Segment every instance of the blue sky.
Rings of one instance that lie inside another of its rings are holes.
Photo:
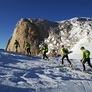
[[[47,19],[51,21],[58,21],[68,19],[75,17],[88,17],[92,18],[92,0],[0,0],[0,48],[5,48],[6,44],[8,40],[12,34],[15,26],[18,21],[22,18],[40,18]]]

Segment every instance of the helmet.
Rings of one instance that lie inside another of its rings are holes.
[[[82,46],[80,49],[83,50],[81,49],[86,49]]]

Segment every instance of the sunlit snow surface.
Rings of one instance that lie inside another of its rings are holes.
[[[50,57],[50,61],[42,60],[40,56],[30,56],[32,57],[23,54],[11,52],[7,52],[3,50],[0,50],[0,92],[92,92],[92,74],[87,73],[83,73],[78,70],[82,69],[82,65],[80,61],[79,62],[79,58],[77,59],[72,59],[72,57],[77,57],[72,53],[71,52],[70,59],[71,61],[75,70],[71,70],[71,68],[65,67],[59,67],[59,65],[61,62],[61,58],[60,56],[56,57]],[[89,69],[91,68],[87,66],[87,71],[90,72],[92,71],[92,69]],[[65,63],[66,67],[68,64],[68,63],[66,60]]]

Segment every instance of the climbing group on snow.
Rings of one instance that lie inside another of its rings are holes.
[[[90,51],[86,49],[82,46],[80,49],[81,51],[81,59],[80,60],[83,66],[83,68],[82,72],[86,72],[86,68],[85,63],[89,63],[87,64],[92,68],[91,62],[90,59]],[[68,57],[69,52],[67,48],[63,45],[62,45],[60,49],[61,57],[62,57],[60,66],[65,66],[64,63],[64,61],[65,57],[68,62],[70,67],[71,67],[72,69],[73,65],[69,59],[69,55]],[[48,47],[46,43],[43,43],[39,45],[39,51],[43,52],[42,53],[42,59],[50,61],[49,60],[49,59],[46,53],[48,52]],[[30,52],[31,45],[27,42],[25,42],[24,46],[26,51],[26,55],[27,54],[31,56],[31,50]],[[18,41],[16,39],[14,43],[15,51],[18,52],[18,47],[20,47],[20,45]]]

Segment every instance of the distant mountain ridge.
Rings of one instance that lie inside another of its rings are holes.
[[[14,51],[14,47],[13,44],[15,39],[16,41],[16,39],[20,42],[21,46],[19,49],[20,52],[24,53],[25,51],[23,45],[24,47],[24,42],[26,41],[30,43],[32,47],[31,51],[33,55],[34,54],[39,54],[39,45],[42,41],[48,44],[49,52],[47,53],[51,54],[54,53],[54,52],[58,54],[59,52],[59,51],[61,44],[63,44],[67,47],[71,48],[80,40],[84,37],[87,36],[87,40],[90,41],[92,41],[92,36],[91,38],[92,32],[92,18],[80,17],[76,17],[71,19],[58,22],[52,22],[48,20],[40,19],[34,19],[28,18],[30,19],[25,19],[23,18],[18,21],[14,29],[13,35],[11,37],[8,41],[6,48],[6,50]]]

